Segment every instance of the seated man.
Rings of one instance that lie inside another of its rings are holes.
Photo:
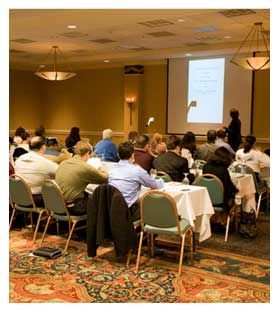
[[[29,144],[30,142],[30,134],[27,132],[25,132],[21,134],[22,142],[16,146],[13,152],[13,157],[14,161],[19,157],[24,154],[29,152],[30,150]]]
[[[218,147],[215,143],[216,137],[216,131],[214,130],[209,130],[207,133],[207,142],[198,146],[197,149],[195,157],[195,159],[199,159],[207,161]]]
[[[109,184],[113,186],[119,190],[122,194],[130,210],[133,222],[140,219],[140,211],[138,206],[136,203],[140,193],[141,185],[154,189],[158,189],[164,187],[164,183],[161,179],[157,180],[153,178],[142,168],[138,165],[134,164],[134,149],[133,145],[129,142],[124,142],[119,145],[118,152],[120,159],[119,163],[114,166],[109,172]]]
[[[103,139],[97,143],[94,149],[94,153],[103,160],[105,161],[116,162],[119,160],[117,154],[117,149],[115,144],[112,141],[111,142],[113,133],[111,129],[105,129],[103,132]]]
[[[139,165],[149,173],[150,173],[150,171],[153,167],[152,163],[153,163],[154,156],[152,156],[149,152],[150,147],[149,143],[149,139],[147,135],[141,135],[136,138],[135,149],[134,147],[135,157],[135,163],[139,164]]]
[[[59,149],[58,142],[56,138],[48,138],[47,141],[47,148],[44,153],[44,157],[58,164],[59,164],[64,160],[71,158],[71,155],[66,148],[61,149],[61,152]]]
[[[43,157],[44,152],[46,148],[44,138],[37,136],[31,139],[30,144],[30,152],[22,155],[16,160],[15,165],[15,173],[19,175],[30,185],[34,200],[37,206],[44,206],[44,204],[41,192],[41,187],[45,179],[54,179],[55,175],[58,165],[51,161]]]
[[[171,135],[167,140],[166,144],[167,148],[167,152],[159,155],[154,159],[153,164],[154,168],[160,171],[164,171],[171,177],[173,181],[182,182],[185,177],[185,173],[189,175],[188,160],[180,155],[181,148],[180,147],[180,138],[175,135]],[[191,177],[190,182],[194,179]]]
[[[222,146],[226,148],[231,154],[232,158],[236,157],[235,156],[235,152],[230,145],[226,142],[225,141],[226,135],[226,131],[223,129],[219,129],[216,134],[217,136],[216,140],[215,141],[215,145],[216,143],[217,147],[222,147]]]
[[[84,191],[89,183],[98,184],[107,183],[108,179],[108,175],[104,172],[93,167],[86,163],[90,157],[92,153],[92,148],[90,144],[84,141],[80,141],[76,144],[75,151],[75,155],[71,158],[64,161],[60,164],[56,173],[56,177],[55,179],[62,191],[65,201],[72,204],[72,206],[69,206],[69,210],[70,214],[75,215],[81,215],[86,214],[87,201],[87,197],[85,197]]]

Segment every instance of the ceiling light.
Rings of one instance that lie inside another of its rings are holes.
[[[263,27],[262,22],[256,22],[253,26],[244,40],[241,44],[237,51],[230,61],[230,62],[243,68],[243,69],[256,70],[262,70],[270,68],[270,55],[268,47],[268,39]],[[249,45],[248,53],[244,50],[246,45]],[[264,48],[261,47],[263,44]]]
[[[224,39],[231,39],[233,37],[231,36],[228,35],[224,36]]]
[[[186,20],[182,19],[179,19],[176,21],[180,22],[184,22]]]
[[[38,77],[48,80],[53,81],[60,81],[68,79],[76,75],[77,74],[71,71],[63,71],[58,69],[58,57],[63,58],[65,59],[61,51],[58,47],[59,46],[52,46],[45,60],[46,62],[44,63],[47,63],[48,59],[51,58],[51,57],[53,53],[53,63],[49,65],[44,64],[44,66],[40,65],[35,73]]]
[[[189,56],[189,57],[193,55],[190,53],[186,53],[185,56]]]
[[[70,29],[76,29],[78,27],[75,25],[68,25],[67,28]]]
[[[109,63],[111,61],[107,60],[104,60],[105,63]]]

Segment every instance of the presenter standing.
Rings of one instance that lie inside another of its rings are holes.
[[[228,137],[228,143],[232,148],[235,151],[237,151],[242,141],[241,136],[241,122],[239,118],[239,112],[237,109],[233,108],[230,111],[230,116],[232,119],[228,127],[224,127],[225,130]]]

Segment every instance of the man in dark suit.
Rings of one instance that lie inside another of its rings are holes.
[[[185,178],[185,174],[189,174],[188,162],[186,158],[180,156],[180,139],[175,135],[171,135],[168,139],[166,143],[167,148],[167,152],[160,155],[154,159],[153,164],[154,168],[160,171],[164,171],[171,177],[173,181],[181,182]]]

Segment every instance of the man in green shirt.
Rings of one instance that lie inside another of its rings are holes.
[[[60,164],[56,172],[56,176],[55,180],[61,189],[65,200],[67,203],[71,203],[69,210],[70,214],[75,215],[79,215],[86,214],[87,198],[84,194],[85,189],[89,183],[97,184],[108,183],[108,175],[106,172],[96,169],[85,162],[90,158],[92,152],[92,148],[90,144],[83,141],[81,141],[76,144],[74,157],[64,161]]]

